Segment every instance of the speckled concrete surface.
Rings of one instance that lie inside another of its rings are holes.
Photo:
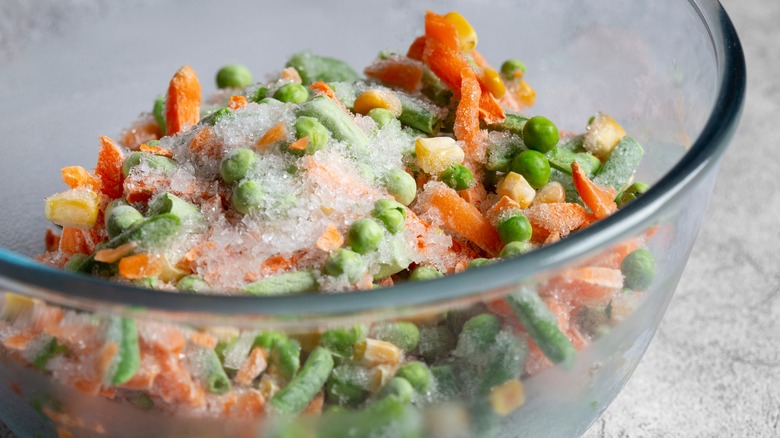
[[[780,213],[780,182],[773,177],[780,174],[780,148],[774,139],[780,138],[780,82],[776,79],[780,66],[780,27],[780,3],[775,0],[722,0],[735,23],[746,52],[748,68],[748,93],[742,124],[724,161],[707,217],[680,285],[657,335],[635,374],[621,394],[585,436],[589,438],[604,437],[780,437],[780,265],[777,260],[780,231],[776,218]],[[13,437],[0,423],[0,438]]]

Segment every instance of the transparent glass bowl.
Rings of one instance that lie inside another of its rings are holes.
[[[95,315],[96,321],[111,314],[184,327],[277,330],[296,336],[339,326],[403,319],[416,321],[422,326],[455,324],[453,314],[485,312],[485,305],[523,287],[536,288],[572,268],[601,263],[637,239],[645,238],[657,261],[657,274],[651,287],[636,302],[623,303],[570,367],[555,366],[523,379],[526,403],[508,415],[484,420],[465,397],[419,410],[424,435],[452,436],[487,435],[482,423],[498,436],[575,436],[584,432],[615,397],[630,376],[652,338],[681,275],[704,214],[721,158],[738,122],[745,90],[745,65],[739,41],[725,12],[716,1],[666,0],[651,2],[506,1],[429,3],[397,1],[368,6],[363,2],[282,2],[269,7],[250,2],[141,2],[79,25],[56,39],[39,39],[0,67],[0,133],[3,137],[0,173],[5,176],[0,193],[4,207],[0,212],[0,289],[34,297],[50,305]],[[564,240],[521,257],[434,281],[364,292],[267,298],[179,295],[132,288],[49,269],[28,258],[41,252],[45,224],[41,199],[59,190],[58,168],[72,164],[91,165],[98,135],[117,133],[162,91],[171,73],[185,62],[204,74],[232,62],[243,62],[256,72],[276,70],[292,52],[304,49],[345,59],[355,66],[365,66],[380,49],[404,49],[421,30],[424,8],[440,11],[458,9],[479,31],[481,51],[494,65],[509,57],[521,57],[529,67],[527,78],[538,93],[538,105],[530,112],[547,115],[565,129],[580,132],[589,115],[601,110],[615,117],[647,150],[636,179],[652,183],[653,189],[618,213]],[[66,385],[18,361],[5,349],[0,347],[0,419],[20,436],[51,435],[56,428],[81,436],[172,436],[252,435],[269,425],[258,420],[196,419],[189,415],[147,411]],[[403,432],[398,428],[384,431],[389,436]]]

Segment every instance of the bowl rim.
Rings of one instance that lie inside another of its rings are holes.
[[[49,301],[78,308],[103,308],[107,305],[117,308],[138,309],[168,313],[277,316],[292,315],[307,317],[345,315],[380,309],[429,306],[477,296],[513,285],[597,250],[606,243],[616,242],[650,223],[655,213],[689,186],[705,176],[706,170],[716,165],[727,147],[739,121],[744,101],[746,85],[746,68],[743,50],[732,22],[718,1],[686,0],[708,32],[718,71],[717,89],[711,112],[700,134],[680,161],[644,195],[612,215],[556,243],[509,260],[428,282],[400,284],[392,287],[392,292],[382,289],[331,294],[299,294],[269,297],[183,294],[138,288],[52,268],[9,250],[0,247],[0,287],[10,287]]]

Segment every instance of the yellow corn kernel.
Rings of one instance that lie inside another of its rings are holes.
[[[522,384],[519,380],[513,379],[491,389],[490,398],[491,406],[496,413],[500,415],[507,415],[524,404],[525,398],[524,389]]]
[[[301,346],[302,352],[310,352],[314,350],[319,344],[322,334],[322,333],[314,331],[316,332],[294,333],[289,335],[290,338],[295,340],[299,342]]]
[[[589,125],[583,139],[583,147],[595,156],[603,160],[607,158],[618,143],[626,134],[625,130],[610,116],[606,114],[599,113]]]
[[[58,225],[86,229],[93,227],[97,221],[99,206],[99,195],[87,187],[81,187],[57,194],[46,199],[45,206],[45,214],[48,220]]]
[[[462,15],[454,11],[447,13],[444,17],[445,19],[454,25],[457,31],[461,50],[467,53],[476,48],[478,41],[477,34],[475,30],[472,26]]]
[[[503,82],[500,75],[496,70],[489,67],[483,69],[481,77],[482,81],[487,88],[493,95],[494,97],[499,98],[506,94],[506,87]]]
[[[258,389],[263,396],[266,400],[270,400],[274,395],[280,391],[281,387],[277,381],[275,377],[267,373],[261,377],[258,385]]]
[[[556,203],[565,202],[565,190],[561,183],[555,181],[551,181],[544,185],[537,193],[533,201],[533,205],[544,203]]]
[[[500,196],[506,196],[519,204],[520,208],[525,208],[529,206],[533,200],[536,194],[535,190],[531,186],[522,175],[514,172],[509,172],[504,179],[499,185],[497,189],[497,194]]]
[[[435,137],[433,138],[417,138],[415,145],[416,157],[418,166],[425,172],[429,174],[438,174],[447,169],[450,165],[462,163],[465,158],[465,153],[455,140],[449,137]]]
[[[3,297],[2,304],[0,304],[0,319],[7,320],[14,320],[23,315],[27,315],[32,312],[34,305],[34,300],[26,296],[10,292],[4,292]]]
[[[162,281],[166,283],[175,283],[182,278],[190,274],[188,271],[182,270],[171,264],[166,261],[158,277]]]
[[[402,357],[402,350],[392,343],[375,339],[368,338],[363,341],[356,344],[354,350],[355,358],[362,361],[365,364],[370,367],[381,365],[389,365],[394,366],[400,364]]]
[[[381,365],[369,369],[369,390],[373,393],[377,393],[394,377],[398,367],[393,366]]]
[[[366,115],[371,109],[380,108],[388,110],[396,117],[400,117],[402,110],[402,103],[396,94],[390,90],[378,89],[370,89],[360,94],[354,102],[353,107],[354,111],[360,114]]]

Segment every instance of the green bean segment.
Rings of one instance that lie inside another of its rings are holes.
[[[521,323],[526,329],[529,335],[547,357],[554,363],[561,363],[566,367],[570,367],[573,363],[576,352],[570,341],[561,331],[557,323],[557,319],[550,311],[535,291],[526,288],[522,288],[508,296],[507,299]]]
[[[263,296],[283,295],[288,294],[306,292],[315,290],[318,284],[315,276],[311,271],[305,270],[293,271],[275,275],[258,280],[244,287],[243,290],[254,295]]]
[[[296,415],[304,409],[325,384],[334,366],[333,358],[328,350],[319,346],[312,351],[300,372],[280,391],[269,401],[273,411],[283,415]]]

